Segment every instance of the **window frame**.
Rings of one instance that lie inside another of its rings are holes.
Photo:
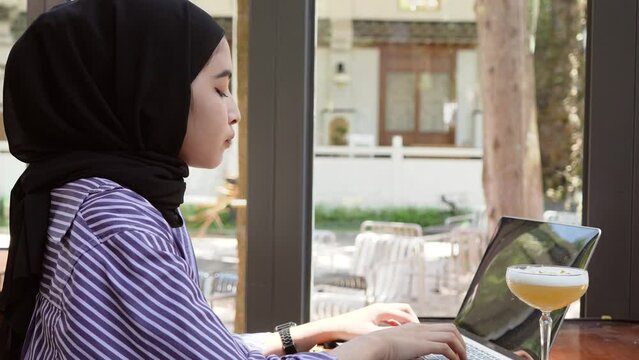
[[[589,266],[590,284],[582,309],[582,316],[593,317],[610,316],[614,319],[639,320],[639,186],[634,186],[639,180],[639,126],[635,126],[639,121],[638,107],[639,103],[639,74],[636,70],[639,63],[639,39],[636,34],[639,29],[639,8],[636,0],[633,4],[601,1],[589,1],[587,11],[586,90],[584,137],[584,159],[583,224],[602,228],[602,236]]]
[[[315,2],[311,0],[254,0],[250,2],[249,39],[249,90],[248,157],[248,187],[246,315],[247,332],[271,331],[275,325],[290,321],[301,323],[309,321],[311,266],[312,206],[313,124]]]

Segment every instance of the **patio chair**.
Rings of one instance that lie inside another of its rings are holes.
[[[460,227],[451,230],[447,235],[448,241],[451,245],[451,253],[444,265],[443,275],[440,290],[447,290],[457,294],[466,292],[468,286],[483,256],[486,246],[486,237],[483,231],[472,228],[467,228]]]
[[[200,288],[205,298],[212,308],[214,301],[222,299],[234,297],[237,291],[238,276],[234,273],[221,272],[213,273],[199,271],[199,276]]]
[[[330,317],[352,311],[363,307],[367,305],[366,296],[360,291],[346,291],[340,292],[313,292],[311,296],[311,321],[317,320]]]
[[[214,310],[216,315],[225,325],[228,329],[233,329],[234,325],[236,311],[234,298],[237,292],[238,277],[236,273],[220,272],[213,273],[203,272],[199,272],[199,277],[200,287],[207,302],[209,307]]]
[[[488,244],[488,227],[485,207],[481,207],[467,214],[452,216],[445,219],[444,224],[453,239],[459,239],[455,242],[461,243],[460,251],[471,257],[471,267],[479,264],[484,251]]]
[[[334,232],[327,230],[314,230],[312,237],[312,245],[315,246],[328,246],[326,247],[336,246],[336,236]]]
[[[365,232],[357,235],[355,242],[355,252],[351,267],[347,273],[338,273],[316,274],[315,281],[316,289],[321,292],[325,290],[325,287],[329,287],[342,288],[365,291],[367,287],[366,279],[364,275],[374,258],[375,248],[378,234],[370,232]]]
[[[348,265],[353,246],[338,246],[335,233],[328,230],[314,230],[312,237],[312,257],[313,271],[316,276],[322,276],[322,274],[344,272],[348,269]]]
[[[335,274],[316,279],[315,283],[312,313],[315,319],[327,316],[333,316],[349,309],[361,307],[374,302],[403,301],[419,301],[420,296],[425,294],[425,281],[424,238],[367,232],[359,233],[356,239],[356,250],[351,271],[347,274]],[[348,304],[342,306],[342,302]]]
[[[369,231],[377,233],[387,234],[391,234],[407,236],[422,236],[422,228],[419,224],[411,223],[394,222],[376,221],[367,220],[361,223],[360,232],[364,232]]]
[[[228,178],[225,183],[217,188],[219,195],[215,200],[215,202],[210,204],[201,204],[197,206],[198,212],[187,220],[194,222],[203,221],[194,237],[202,237],[205,235],[208,228],[214,221],[218,228],[219,229],[223,229],[223,224],[220,215],[220,213],[230,206],[237,197],[239,188],[235,179]]]

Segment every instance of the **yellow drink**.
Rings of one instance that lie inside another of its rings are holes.
[[[551,311],[565,307],[577,300],[587,291],[587,285],[575,286],[544,286],[521,283],[507,283],[513,294],[517,296],[521,300],[530,306],[545,311]]]
[[[542,266],[523,266],[509,268],[506,275],[507,284],[512,293],[522,301],[532,307],[548,312],[567,306],[581,297],[586,291],[588,287],[588,275],[586,271],[581,269],[564,267]]]

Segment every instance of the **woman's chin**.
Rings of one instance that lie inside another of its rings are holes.
[[[186,162],[188,166],[196,168],[209,169],[213,169],[217,167],[221,164],[222,160],[222,155],[208,158],[193,159],[189,161],[184,161]]]
[[[214,160],[203,164],[202,166],[197,166],[200,168],[209,169],[213,169],[217,167],[221,164],[222,160],[221,158]]]

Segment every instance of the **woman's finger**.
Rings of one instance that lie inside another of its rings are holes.
[[[466,358],[466,351],[465,347],[464,342],[457,337],[454,333],[446,331],[442,332],[429,332],[427,335],[428,340],[447,344],[455,353],[459,355],[459,358],[464,359]]]
[[[463,338],[461,334],[455,325],[450,323],[435,323],[431,324],[424,324],[428,329],[428,331],[437,332],[450,332],[454,334],[462,343],[463,345],[464,341]]]
[[[439,354],[444,356],[450,360],[461,360],[462,358],[458,355],[453,350],[448,344],[444,343],[431,341],[431,342],[424,343],[428,353],[424,355],[433,354]]]
[[[402,324],[397,321],[392,319],[388,319],[390,320],[386,320],[386,323],[390,325],[391,326],[399,326]]]
[[[419,322],[418,316],[417,315],[409,304],[403,303],[394,303],[390,304],[387,304],[395,308],[408,314],[413,318],[412,322]]]
[[[396,309],[389,308],[384,310],[383,312],[377,315],[377,322],[387,322],[390,320],[395,320],[401,324],[408,323],[413,323],[417,322],[414,317],[407,313],[403,311]]]

